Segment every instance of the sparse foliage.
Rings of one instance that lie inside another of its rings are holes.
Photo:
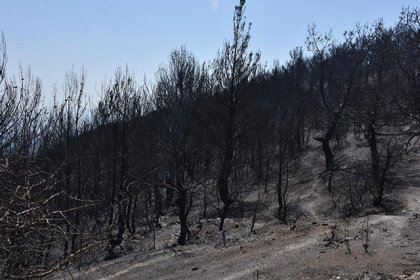
[[[380,20],[371,26],[358,26],[344,34],[343,42],[334,41],[332,33],[322,34],[313,26],[309,28],[306,44],[312,55],[306,57],[300,47],[292,50],[288,61],[281,67],[278,62],[272,69],[260,65],[260,53],[250,51],[251,27],[245,16],[245,1],[241,0],[235,8],[233,18],[233,35],[210,64],[201,64],[185,46],[171,51],[168,62],[158,70],[155,82],[140,86],[128,69],[117,68],[114,78],[103,86],[97,105],[91,105],[87,100],[85,71],[67,73],[63,89],[56,89],[52,109],[44,106],[41,80],[33,77],[30,70],[20,69],[18,76],[6,75],[7,58],[4,34],[0,38],[0,277],[22,279],[46,277],[68,266],[118,257],[131,250],[133,242],[149,242],[147,249],[161,248],[160,230],[168,225],[165,220],[178,219],[179,229],[174,234],[177,245],[185,245],[194,231],[193,221],[203,217],[210,219],[219,214],[218,226],[222,246],[230,246],[225,223],[228,216],[250,219],[252,233],[257,227],[257,217],[267,209],[274,209],[279,220],[294,230],[301,214],[291,215],[294,204],[299,204],[300,191],[316,181],[315,174],[321,174],[332,199],[331,208],[343,218],[365,213],[371,200],[376,210],[385,209],[398,164],[420,137],[419,9],[404,9],[396,26],[386,27]],[[371,252],[370,220],[367,215],[361,230],[362,245],[366,253]],[[318,152],[312,143],[320,143],[325,164],[320,168],[310,156]],[[326,241],[335,246],[339,241],[336,223],[326,235]],[[345,227],[347,254],[351,253],[348,223]],[[254,279],[264,275],[256,270]],[[204,226],[199,219],[199,231]]]
[[[235,10],[233,20],[233,35],[232,42],[226,41],[223,49],[214,62],[214,80],[216,83],[216,90],[222,101],[221,107],[219,113],[221,118],[220,125],[217,129],[221,132],[220,136],[222,139],[218,160],[219,169],[217,177],[217,185],[220,197],[224,205],[221,214],[221,218],[219,230],[223,232],[224,221],[231,205],[233,200],[230,194],[229,185],[230,179],[233,169],[234,156],[238,148],[239,137],[241,133],[238,124],[242,108],[242,103],[245,102],[245,88],[248,82],[255,76],[260,58],[260,54],[247,51],[251,37],[250,32],[251,24],[247,25],[244,13],[245,9],[245,1],[241,1],[239,5],[235,6]]]

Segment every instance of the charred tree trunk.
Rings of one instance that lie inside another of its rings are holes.
[[[165,193],[165,205],[166,209],[168,209],[172,206],[171,205],[174,195],[174,190],[171,188],[166,188]]]
[[[392,153],[389,146],[387,147],[386,154],[385,162],[382,167],[381,162],[380,155],[378,151],[377,139],[374,125],[371,121],[368,126],[368,141],[370,150],[371,160],[371,172],[373,188],[372,192],[373,196],[373,206],[383,206],[383,198],[385,191],[385,184],[387,180],[387,175],[391,165]]]
[[[371,174],[372,178],[373,188],[378,190],[380,183],[380,162],[379,155],[377,147],[376,131],[375,130],[373,122],[368,123],[368,141],[370,150],[371,160]],[[377,190],[374,190],[373,194],[374,196],[374,200],[373,202],[374,206],[380,206],[382,203],[382,197]]]
[[[159,186],[154,186],[154,198],[155,216],[155,228],[158,227],[159,227],[159,223],[160,217],[162,214],[162,196],[158,187]]]
[[[191,235],[190,234],[190,233],[187,222],[187,191],[184,189],[182,189],[178,191],[178,205],[179,209],[180,231],[180,235],[178,239],[178,245],[185,245],[186,243],[187,236]]]
[[[108,227],[109,225],[108,234],[108,254],[107,258],[114,258],[114,248],[119,244],[113,235],[114,216],[116,204],[117,194],[117,166],[118,144],[118,123],[115,123],[113,129],[114,145],[113,149],[112,168],[112,179],[111,188],[112,186],[111,192],[110,203],[108,217]]]
[[[323,137],[314,137],[314,139],[321,142],[323,151],[324,152],[325,160],[326,170],[330,171],[334,169],[334,155],[332,151],[330,146],[330,142],[335,131],[340,117],[341,115],[342,110],[344,110],[344,106],[340,107],[340,108],[339,112],[333,114],[333,118],[327,131]]]
[[[283,168],[282,159],[280,159],[279,162],[278,172],[277,185],[277,191],[278,211],[278,217],[280,221],[285,222],[283,213],[285,207],[282,194],[282,188],[283,172]]]
[[[263,130],[259,127],[258,126],[257,137],[257,173],[258,181],[261,182],[263,177],[263,154],[262,156],[263,150],[263,146],[261,138],[261,130]]]
[[[229,210],[229,208],[233,201],[230,196],[229,189],[229,179],[231,174],[232,168],[232,163],[234,150],[233,135],[234,124],[235,108],[233,92],[230,99],[229,113],[226,132],[225,143],[225,147],[222,165],[219,176],[218,175],[217,185],[219,192],[220,197],[224,205],[222,210],[220,223],[219,226],[219,231],[223,231],[225,219]]]
[[[136,211],[138,202],[138,194],[136,194],[134,200],[134,201],[131,212],[131,221],[130,232],[133,236],[136,232],[136,230],[135,215]]]
[[[125,221],[126,227],[131,234],[132,232],[131,225],[130,221],[131,220],[129,219],[133,217],[132,213],[133,209],[133,199],[132,195],[130,191],[127,191],[127,204],[126,219]]]

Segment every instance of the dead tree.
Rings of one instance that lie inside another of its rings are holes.
[[[173,51],[170,56],[169,64],[159,70],[157,85],[155,91],[154,102],[157,110],[155,127],[153,131],[153,137],[159,148],[160,153],[161,169],[170,175],[163,186],[177,194],[178,215],[180,223],[180,235],[178,241],[178,245],[185,245],[190,232],[187,221],[188,215],[193,203],[193,196],[199,187],[203,185],[206,171],[203,164],[203,132],[200,121],[201,117],[200,107],[207,93],[208,79],[206,67],[199,65],[193,54],[187,51],[185,47],[181,47],[181,49]]]
[[[224,121],[221,129],[224,130],[222,137],[223,141],[219,159],[219,168],[217,176],[217,186],[220,198],[224,205],[221,214],[221,220],[219,226],[219,231],[223,231],[224,223],[226,216],[233,201],[229,189],[229,185],[234,159],[235,150],[237,149],[238,134],[237,127],[239,104],[244,98],[244,88],[249,80],[255,75],[260,57],[259,53],[254,54],[248,51],[249,42],[251,37],[250,30],[251,25],[246,24],[244,13],[245,7],[245,1],[241,0],[239,5],[235,7],[233,22],[233,37],[232,42],[226,42],[222,51],[214,62],[214,78],[217,85],[217,91],[221,94],[224,101],[223,107]]]
[[[109,179],[108,183],[109,189],[108,197],[109,205],[107,218],[108,222],[108,254],[107,258],[112,258],[116,257],[115,248],[123,242],[127,227],[127,218],[131,217],[128,212],[130,199],[129,188],[134,179],[130,175],[130,154],[132,146],[133,117],[136,111],[138,103],[138,93],[135,82],[128,70],[117,69],[114,81],[109,85],[104,88],[104,96],[98,109],[99,117],[107,128],[108,136],[110,141],[104,141],[104,145],[109,145],[110,151],[106,151],[109,158],[108,165]]]

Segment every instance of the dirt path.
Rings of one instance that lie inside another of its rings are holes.
[[[273,233],[262,240],[224,248],[216,248],[208,246],[189,245],[181,248],[177,247],[155,252],[147,256],[135,255],[128,256],[111,262],[103,263],[101,267],[96,267],[85,273],[82,279],[199,279],[256,279],[257,275],[259,279],[300,279],[304,277],[316,277],[320,279],[327,279],[336,275],[341,275],[341,279],[347,275],[362,274],[367,270],[371,270],[402,274],[408,271],[414,271],[418,262],[417,253],[420,249],[419,244],[414,244],[416,248],[408,247],[402,247],[410,237],[403,238],[403,230],[407,228],[408,217],[402,216],[393,216],[377,215],[371,217],[370,222],[372,239],[369,253],[364,253],[360,239],[358,239],[361,220],[355,220],[349,226],[351,255],[342,242],[327,247],[326,235],[331,235],[331,225],[338,221],[330,220],[325,220],[321,223],[305,225],[294,232],[280,226]],[[337,231],[342,231],[339,224]],[[397,241],[392,245],[392,240]]]

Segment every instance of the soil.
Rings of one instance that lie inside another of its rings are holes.
[[[162,228],[156,234],[156,249],[148,247],[151,243],[150,239],[133,240],[131,246],[135,249],[130,253],[117,259],[102,262],[86,268],[62,272],[56,277],[71,279],[203,279],[353,279],[420,279],[420,176],[418,172],[420,165],[420,153],[413,153],[402,160],[395,168],[399,181],[386,198],[390,211],[369,207],[362,216],[343,219],[329,211],[330,199],[324,185],[317,176],[301,190],[295,192],[297,201],[294,213],[298,218],[294,229],[291,223],[287,225],[279,223],[275,216],[275,189],[261,195],[262,201],[269,205],[258,214],[256,222],[251,232],[251,218],[227,218],[225,233],[217,232],[218,219],[190,219],[192,234],[188,246],[175,246],[179,225],[176,221],[176,216],[166,216],[161,220]],[[322,157],[317,149],[307,154],[308,161],[319,165],[319,170],[323,168]],[[257,198],[255,194],[247,199],[251,201]]]

